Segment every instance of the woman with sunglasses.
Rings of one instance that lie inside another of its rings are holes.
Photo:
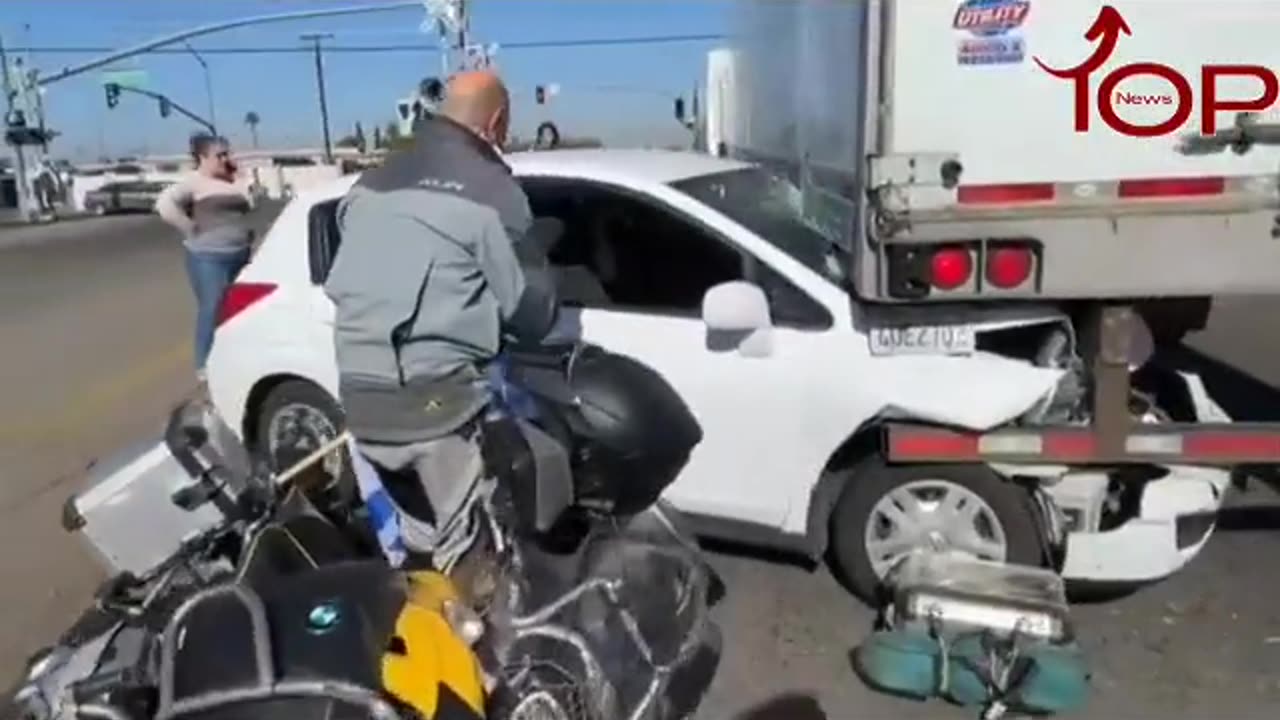
[[[250,258],[253,234],[246,217],[253,207],[246,191],[235,184],[236,168],[226,138],[201,133],[191,139],[190,151],[196,163],[195,173],[166,189],[157,199],[156,210],[163,219],[182,233],[186,254],[186,269],[196,302],[196,315],[194,339],[194,358],[198,381],[203,385],[205,378],[205,363],[213,341],[217,311],[227,289]]]

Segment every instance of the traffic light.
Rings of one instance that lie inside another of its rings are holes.
[[[681,96],[674,99],[674,114],[676,119],[682,123],[685,119],[686,112],[684,99]]]
[[[553,123],[549,121],[540,124],[537,128],[535,138],[535,147],[542,149],[556,149],[560,144],[561,137],[557,126]]]
[[[546,99],[544,86],[538,85],[535,89],[535,97],[536,103],[540,105],[545,104],[545,99]]]
[[[108,108],[114,108],[118,105],[120,92],[120,86],[115,83],[109,83],[105,85],[106,103]]]
[[[159,113],[162,118],[168,118],[172,112],[171,102],[168,98],[163,96],[159,98]]]
[[[420,84],[420,95],[433,104],[438,104],[443,100],[446,90],[446,85],[438,78],[432,77],[423,80]]]
[[[10,126],[5,130],[4,141],[11,145],[35,146],[36,145],[47,146],[48,142],[60,133],[54,131],[35,127],[19,126]]]

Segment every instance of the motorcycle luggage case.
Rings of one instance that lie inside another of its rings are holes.
[[[67,499],[63,512],[63,525],[66,530],[81,532],[110,574],[126,572],[142,577],[178,551],[184,538],[220,525],[225,518],[215,505],[208,503],[189,511],[178,506],[173,499],[174,493],[192,484],[192,479],[163,442],[152,441],[124,451],[110,461],[91,465],[83,490]]]
[[[224,425],[214,416],[194,406],[181,406],[171,415],[163,440],[140,443],[88,468],[83,488],[67,500],[63,508],[63,529],[80,532],[111,574],[126,572],[141,578],[178,552],[184,539],[224,524],[234,491],[242,487],[233,476],[247,477],[248,460],[238,442],[228,443]],[[184,508],[175,501],[175,494],[199,485],[221,488],[212,502],[203,502]]]

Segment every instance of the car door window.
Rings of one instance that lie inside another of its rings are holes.
[[[749,263],[747,275],[749,280],[762,288],[768,298],[772,321],[775,325],[808,330],[825,330],[832,327],[834,320],[827,308],[789,280],[773,267],[758,261]]]
[[[320,285],[326,281],[341,243],[341,238],[337,218],[337,211],[340,199],[335,199],[317,203],[308,210],[308,249],[310,278],[313,284]]]
[[[524,180],[533,216],[559,218],[565,231],[548,255],[555,270],[562,302],[568,305],[679,316],[699,316],[704,293],[716,284],[745,278],[745,257],[737,249],[687,219],[653,201],[621,189],[583,182],[536,179]]]
[[[807,329],[828,329],[833,321],[828,310],[772,267],[734,248],[729,242],[701,224],[659,204],[657,200],[644,200],[629,192],[585,182],[528,178],[523,181],[535,217],[557,217],[564,225],[564,234],[550,253],[562,302],[568,305],[676,315],[699,315],[705,291],[722,282],[745,279],[759,285],[768,297],[775,325]]]

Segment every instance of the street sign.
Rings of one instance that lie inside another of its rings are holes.
[[[139,70],[132,69],[128,70],[121,70],[107,71],[102,74],[102,82],[104,85],[113,84],[123,87],[138,89],[146,89],[148,82],[148,73],[144,70]]]

